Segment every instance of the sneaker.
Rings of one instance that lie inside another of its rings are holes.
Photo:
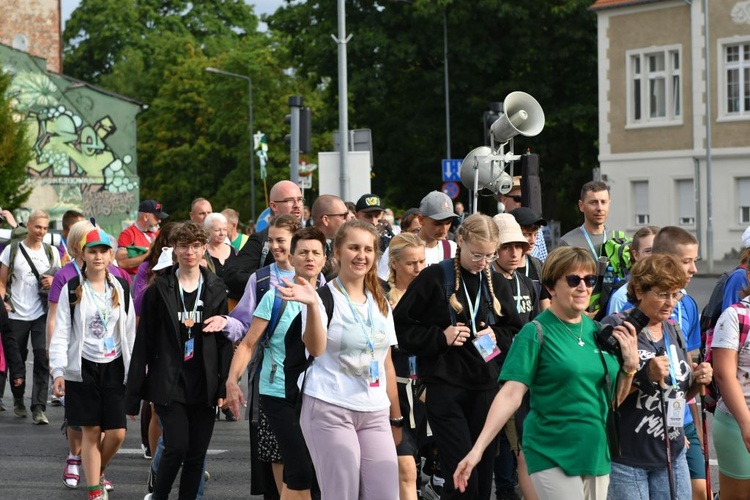
[[[146,459],[152,459],[152,454],[150,449],[149,446],[142,444],[141,447],[143,454],[143,458]]]
[[[37,408],[32,411],[33,415],[32,419],[32,423],[36,425],[46,425],[50,423],[44,412],[41,408]]]
[[[147,480],[147,489],[149,493],[152,493],[154,489],[155,480],[156,478],[156,474],[150,466],[149,468],[149,472]]]
[[[111,482],[109,481],[103,475],[101,476],[100,477],[100,484],[104,493],[111,491],[115,489]]]
[[[22,398],[17,398],[19,399],[14,399],[14,412],[17,418],[27,418],[28,414]]]
[[[145,495],[143,500],[150,500],[152,499],[152,495],[151,493],[147,493],[149,494]]]
[[[80,472],[81,460],[80,456],[74,456],[68,455],[63,476],[63,482],[65,486],[72,489],[76,489],[78,486],[80,478]]]
[[[60,407],[64,404],[63,403],[61,398],[54,395],[53,394],[49,402],[51,406],[56,407]]]
[[[205,481],[209,481],[211,478],[210,473],[206,470],[204,470],[204,477]]]

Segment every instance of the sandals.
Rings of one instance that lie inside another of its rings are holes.
[[[65,467],[63,477],[63,483],[67,488],[76,489],[78,486],[80,478],[80,471],[81,461],[80,457],[78,458],[71,458],[68,456]]]

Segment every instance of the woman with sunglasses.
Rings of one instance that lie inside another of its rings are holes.
[[[452,474],[461,458],[468,452],[478,435],[497,390],[497,374],[513,337],[521,326],[508,280],[490,272],[490,264],[496,259],[499,236],[498,226],[486,215],[475,214],[467,218],[459,228],[456,256],[424,269],[410,285],[396,307],[394,317],[400,349],[416,356],[417,373],[426,388],[426,413],[439,451],[441,471],[446,477]],[[490,498],[495,450],[492,446],[480,457],[478,469],[469,479],[467,492],[464,496],[447,481],[441,498]]]
[[[632,378],[627,375],[637,367],[636,333],[630,325],[615,327],[613,334],[621,347],[624,361],[621,367],[616,357],[599,349],[595,341],[596,324],[584,314],[596,279],[596,265],[589,252],[579,247],[560,247],[550,253],[543,268],[542,282],[551,295],[551,306],[525,326],[515,338],[500,375],[504,384],[493,402],[482,431],[472,449],[456,469],[453,479],[455,487],[465,492],[474,468],[491,447],[495,437],[518,408],[526,392],[530,390],[530,411],[524,422],[523,441],[528,470],[535,490],[540,499],[591,499],[604,500],[607,495],[610,456],[607,442],[606,423],[610,404],[615,397],[620,401],[629,393]],[[614,387],[607,387],[605,380],[611,380]]]
[[[686,454],[684,425],[685,403],[698,394],[700,387],[711,382],[712,370],[709,363],[691,364],[678,323],[670,319],[677,302],[682,299],[687,277],[682,264],[671,255],[657,254],[638,260],[632,269],[628,287],[627,299],[648,318],[647,325],[637,334],[639,364],[633,373],[633,389],[620,408],[621,456],[613,460],[609,494],[609,500],[640,498],[670,498],[670,474],[674,483],[674,499],[691,498],[691,485]],[[627,310],[624,315],[614,314],[603,319],[604,324],[619,324],[634,310]],[[666,423],[669,440],[664,440]]]

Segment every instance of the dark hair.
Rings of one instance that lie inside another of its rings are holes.
[[[345,204],[347,208],[347,210],[351,212],[356,213],[356,204],[350,201],[346,201]]]
[[[631,248],[639,252],[640,252],[641,248],[640,244],[640,240],[645,237],[658,234],[660,228],[657,226],[643,226],[635,232],[632,239]]]
[[[637,304],[636,289],[642,292],[646,292],[657,286],[666,290],[675,289],[681,289],[687,284],[687,276],[683,266],[673,255],[663,254],[654,254],[637,261],[631,270],[631,276],[627,285],[627,299],[632,304]]]
[[[594,192],[609,191],[609,187],[605,183],[601,181],[589,181],[582,186],[580,196],[580,200],[584,202],[587,192]]]
[[[652,251],[653,254],[672,254],[676,252],[678,245],[687,245],[698,244],[698,240],[690,233],[684,229],[676,226],[665,226],[659,230],[654,240]]]
[[[208,240],[208,233],[204,230],[202,226],[192,221],[187,221],[178,224],[171,235],[174,245],[181,244],[190,244],[196,242],[198,242],[205,245]]]
[[[324,253],[326,248],[326,240],[325,236],[318,228],[312,227],[306,227],[295,232],[292,238],[290,250],[293,255],[298,241],[303,240],[315,240],[320,242],[322,246]]]
[[[68,230],[70,227],[81,219],[85,218],[81,212],[74,210],[67,210],[63,215],[62,220],[63,230]]]
[[[403,231],[407,231],[412,222],[420,216],[419,209],[413,208],[406,211],[400,220],[400,226]]]

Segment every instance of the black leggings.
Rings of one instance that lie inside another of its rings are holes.
[[[215,409],[205,404],[187,404],[174,402],[168,405],[155,405],[156,412],[161,421],[165,449],[160,461],[153,492],[153,500],[167,499],[181,466],[182,466],[178,499],[182,500],[195,499],[200,485],[205,457],[212,435],[215,419]]]

